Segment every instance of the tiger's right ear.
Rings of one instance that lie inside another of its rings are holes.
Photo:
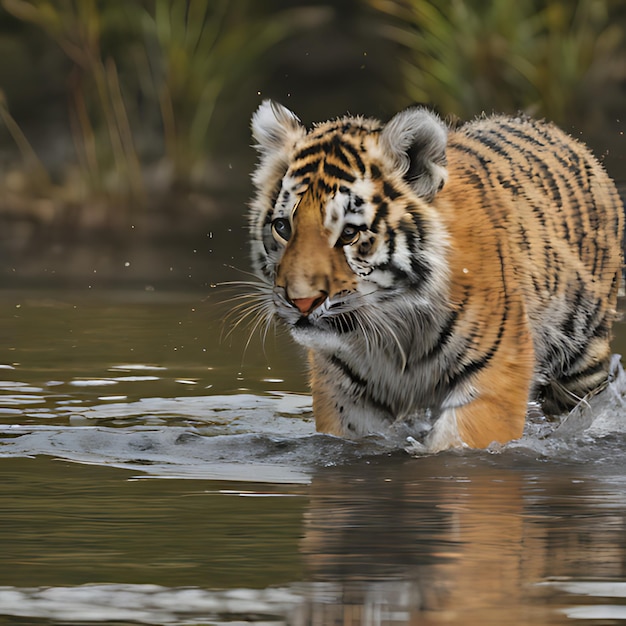
[[[430,202],[447,181],[446,160],[447,128],[436,114],[421,106],[407,109],[397,114],[386,124],[381,134],[381,143],[386,152],[393,160],[398,171],[410,185],[418,196]]]
[[[291,111],[285,107],[268,99],[263,101],[253,116],[251,122],[252,134],[257,143],[254,146],[262,156],[269,156],[273,153],[280,153],[291,146],[306,133],[306,129],[302,126],[298,117]]]

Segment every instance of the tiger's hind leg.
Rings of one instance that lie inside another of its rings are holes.
[[[623,283],[621,262],[609,285],[610,272],[606,273],[605,279],[608,292],[605,297],[587,292],[579,299],[579,304],[571,313],[566,327],[569,333],[562,327],[564,336],[556,339],[552,346],[544,352],[543,363],[539,366],[543,371],[541,386],[533,396],[540,401],[545,415],[559,416],[569,411],[586,398],[604,389],[608,381],[612,357],[611,340],[612,336],[611,329],[613,324],[620,316],[617,312],[617,299]]]
[[[601,391],[607,385],[611,359],[611,349],[608,336],[595,338],[587,345],[583,356],[575,361],[573,365],[566,370],[564,374],[557,377],[541,389],[539,396],[545,415],[560,415],[571,410],[585,398]]]

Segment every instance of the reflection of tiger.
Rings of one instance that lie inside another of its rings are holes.
[[[483,447],[494,441],[505,442],[522,435],[528,399],[539,398],[548,412],[566,409],[605,382],[610,354],[609,342],[621,272],[622,206],[612,181],[585,147],[550,124],[521,117],[484,117],[450,130],[432,112],[416,107],[397,114],[387,125],[359,117],[347,117],[305,129],[293,112],[266,100],[251,121],[261,160],[253,178],[257,192],[251,208],[252,261],[259,275],[271,286],[275,312],[288,326],[295,340],[309,349],[316,429],[348,437],[382,430],[397,421],[414,425],[430,451],[460,446]]]

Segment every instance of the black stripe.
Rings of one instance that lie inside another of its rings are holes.
[[[355,182],[355,176],[339,167],[325,160],[323,164],[323,170],[325,174],[331,177],[335,178],[349,182]]]
[[[558,285],[558,274],[550,271],[553,266],[552,262],[555,255],[552,245],[547,241],[549,241],[547,237],[544,239],[543,250],[545,262],[544,267],[545,272],[544,279],[544,286],[546,291],[550,294],[554,294]],[[553,286],[552,281],[553,278],[555,282]]]
[[[511,183],[511,187],[516,186],[523,193],[534,216],[541,228],[537,234],[543,244],[543,252],[545,256],[547,267],[551,266],[555,254],[550,246],[545,231],[547,227],[548,219],[543,205],[534,202],[517,183]],[[541,172],[546,174],[550,181],[550,188],[556,189],[556,180],[549,170],[546,162],[540,159],[530,152],[524,147],[520,147],[520,152],[539,165]],[[492,206],[485,194],[485,186],[477,172],[468,172],[468,181],[481,191],[482,195],[481,199],[486,206]],[[472,148],[465,148],[463,151],[474,156],[478,159],[482,166],[490,173],[490,162],[484,158]],[[534,145],[543,145],[517,129],[505,125],[506,128],[522,139],[528,138]],[[511,162],[511,166],[517,167],[531,179],[536,172],[531,167],[522,169],[521,165]],[[545,286],[548,291],[552,292],[549,273],[545,274]],[[495,226],[499,225],[497,217],[492,215],[489,210],[488,214]],[[517,144],[510,142],[503,136],[502,141],[511,145],[515,148]],[[491,140],[487,139],[483,144],[492,144]],[[542,185],[543,191],[547,194],[545,185]],[[520,225],[522,237],[524,237],[523,229]],[[536,284],[536,277],[533,276],[533,280]],[[569,235],[569,229],[565,232]],[[479,139],[483,139],[482,135]]]
[[[326,151],[329,146],[328,142],[314,144],[300,150],[293,158],[294,162]]]
[[[610,332],[611,324],[613,316],[607,312],[606,314],[593,325],[593,327],[590,326],[591,331],[590,336],[597,338],[605,338],[610,336]],[[602,303],[598,303],[600,307]]]
[[[527,142],[538,148],[543,148],[552,143],[553,142],[549,140],[545,142],[540,141],[528,132],[524,131],[519,127],[508,122],[504,122],[498,125],[507,132],[516,137],[524,142]],[[537,130],[536,125],[531,125],[531,128]]]
[[[485,352],[482,356],[467,363],[452,376],[447,379],[447,386],[451,389],[453,389],[487,366],[493,358],[497,352],[501,343],[507,319],[506,309],[503,314],[496,339],[487,352]]]
[[[394,412],[387,404],[372,396],[369,387],[368,382],[363,378],[352,370],[345,362],[335,355],[330,358],[330,363],[342,372],[350,381],[352,385],[359,388],[359,395],[368,403],[378,410],[388,415],[390,419],[393,419]]]
[[[336,192],[337,187],[336,183],[330,184],[323,179],[319,177],[316,181],[316,185],[317,189],[322,195],[327,194],[332,194]]]
[[[576,328],[576,323],[578,320],[578,316],[580,309],[585,297],[585,289],[579,277],[579,286],[574,296],[573,302],[570,303],[570,313],[562,323],[561,326],[561,332],[569,338],[570,338],[575,334]]]
[[[506,155],[507,159],[511,166],[519,168],[520,164],[513,158],[519,154],[537,165],[538,171],[542,176],[541,180],[543,189],[546,193],[557,205],[561,206],[562,200],[556,179],[552,173],[549,165],[544,158],[539,157],[536,152],[530,149],[526,142],[531,141],[532,137],[522,131],[514,133],[517,138],[523,140],[523,144],[514,142],[506,135],[497,131],[496,129],[491,129],[491,134],[497,138],[499,144],[496,144],[500,153]],[[514,152],[502,152],[503,145],[511,147]],[[531,177],[537,172],[529,167],[528,172]],[[479,139],[486,140],[486,137],[481,135]],[[489,141],[489,146],[493,145],[493,142]]]
[[[394,188],[391,184],[384,180],[383,185],[383,193],[392,201],[400,197],[401,193]]]
[[[523,193],[523,187],[515,181],[505,177],[501,172],[497,172],[497,179],[500,185],[504,188],[510,191],[513,196],[516,197]]]
[[[490,348],[479,357],[466,363],[453,375],[437,386],[440,388],[445,384],[451,390],[458,386],[469,378],[483,369],[487,366],[496,354],[500,346],[508,320],[508,314],[509,300],[506,282],[504,272],[504,260],[499,243],[497,245],[497,252],[500,263],[502,289],[504,296],[504,304],[497,335]]]
[[[388,223],[386,232],[387,238],[386,240],[388,245],[388,253],[391,260],[396,250],[396,233],[394,229]]]
[[[375,266],[373,269],[385,272],[389,272],[393,275],[396,280],[406,281],[409,277],[406,271],[396,265],[393,262],[389,261]]]
[[[375,231],[381,221],[385,219],[388,215],[388,203],[381,200],[378,196],[373,199],[373,203],[378,205],[377,208],[376,214],[370,226],[370,230]],[[378,199],[378,202],[375,200]]]
[[[554,156],[558,163],[568,172],[573,175],[574,180],[580,181],[582,174],[588,171],[589,163],[587,159],[583,159],[579,152],[574,150],[574,146],[563,142],[556,141],[552,143],[554,150]],[[589,191],[583,187],[580,186],[580,190]]]
[[[319,158],[318,160],[313,160],[303,165],[291,173],[293,177],[298,177],[315,172],[318,169],[320,162]]]
[[[522,224],[520,223],[518,226],[521,239],[520,244],[523,249],[528,252],[531,250],[531,244],[526,230]]]
[[[512,160],[508,152],[504,150],[503,145],[502,136],[493,131],[484,131],[479,134],[472,135],[472,139],[477,141],[490,150],[498,155],[504,157],[511,164]],[[495,135],[499,141],[494,140],[489,134]]]
[[[450,312],[444,324],[440,326],[439,333],[436,340],[426,352],[422,355],[421,360],[431,359],[442,352],[454,334],[454,329],[459,318],[459,314],[465,307],[468,303],[471,289],[467,284],[464,289],[463,298],[459,306]]]
[[[542,207],[529,200],[529,206],[532,212],[537,220],[539,224],[544,230],[547,226],[546,217]],[[546,240],[545,237],[545,233],[544,231],[542,238],[544,245]]]
[[[376,165],[372,164],[371,166],[370,164],[370,175],[372,179],[380,179],[382,175],[381,171],[380,170]]]
[[[351,144],[347,143],[342,143],[341,148],[351,155],[357,167],[362,175],[364,176],[366,172],[366,168],[364,163],[359,153]]]
[[[423,262],[422,258],[418,255],[411,257],[411,266],[414,276],[411,282],[413,287],[423,284],[432,274],[432,270],[430,266]]]
[[[332,154],[347,168],[351,170],[353,166],[348,157],[343,149],[343,146],[340,144],[335,147]]]
[[[414,225],[417,233],[418,238],[423,242],[425,238],[426,229],[424,221],[421,214],[415,210],[408,212]]]
[[[603,371],[607,371],[607,366],[605,362],[601,361],[602,362],[596,362],[586,367],[583,370],[564,376],[558,378],[558,382],[569,387],[572,383],[591,376]]]
[[[439,333],[435,341],[425,353],[420,357],[420,361],[429,360],[441,353],[447,345],[454,333],[454,329],[458,320],[459,313],[459,309],[454,309],[449,315],[444,325],[439,329]]]
[[[490,168],[492,161],[486,156],[471,146],[465,143],[458,143],[454,141],[451,141],[448,147],[456,149],[476,159],[486,173]],[[473,168],[467,166],[470,164],[465,163],[466,169],[468,173],[473,171]]]
[[[410,223],[405,220],[401,221],[398,226],[399,230],[405,235],[406,243],[410,253],[411,267],[414,275],[412,281],[412,286],[421,285],[432,273],[430,266],[425,263],[420,251],[424,243],[423,232],[423,222],[419,213],[410,213],[411,221]]]
[[[485,209],[485,213],[495,227],[499,226],[499,220],[496,219],[489,209],[492,207],[492,199],[488,196],[488,191],[491,186],[489,181],[484,182],[480,175],[481,172],[488,176],[489,174],[488,165],[489,161],[483,159],[473,152],[467,152],[479,158],[482,166],[483,170],[476,170],[467,168],[464,173],[468,184],[476,189],[480,195],[481,206]]]
[[[581,164],[581,157],[572,147],[551,133],[551,127],[547,126],[534,125],[530,127],[545,138],[545,143],[538,141],[530,133],[504,123],[501,127],[513,136],[526,142],[526,145],[514,143],[495,130],[491,131],[503,142],[522,152],[524,156],[533,162],[538,166],[538,170],[527,169],[528,176],[532,179],[536,173],[540,173],[541,188],[554,202],[562,210],[564,202],[557,180],[561,183],[567,192],[568,199],[571,203],[571,211],[576,221],[574,232],[579,233],[584,232],[581,219],[580,204],[576,196],[576,192],[568,177],[560,173],[556,177],[553,173],[553,168],[544,158],[540,158],[528,145],[550,150],[550,156],[567,172],[574,173],[576,181],[580,178],[579,174],[590,166],[587,160],[584,168]],[[561,222],[564,239],[570,243],[572,235],[568,220],[569,214],[563,212]],[[545,217],[539,207],[531,206],[537,216],[541,215],[541,223],[545,225]],[[568,154],[570,158],[566,160],[561,152]],[[575,188],[582,191],[581,186]]]

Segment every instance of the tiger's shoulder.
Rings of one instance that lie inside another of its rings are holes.
[[[536,272],[573,271],[580,277],[579,261],[586,272],[583,279],[592,282],[605,276],[608,266],[614,276],[623,234],[623,205],[614,182],[587,146],[552,123],[520,114],[515,116],[498,115],[483,116],[449,130],[446,147],[448,178],[446,191],[454,206],[454,219],[463,219],[463,214],[457,211],[461,202],[472,213],[473,208],[483,212],[489,221],[488,228],[495,233],[503,228],[508,234],[508,250],[517,251]],[[552,257],[544,253],[548,247],[553,253]]]

